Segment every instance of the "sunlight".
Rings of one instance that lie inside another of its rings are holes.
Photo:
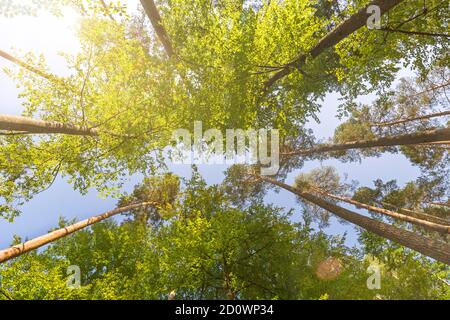
[[[20,52],[21,54],[31,51],[37,54],[43,54],[49,66],[54,73],[62,75],[67,72],[64,59],[58,53],[63,52],[73,54],[79,50],[79,43],[76,36],[76,32],[79,20],[79,15],[73,10],[68,8],[63,10],[63,17],[56,17],[48,12],[40,11],[36,17],[24,16],[9,18],[0,17],[0,48],[7,52]],[[0,67],[6,66],[11,64],[1,60]]]
[[[271,315],[270,319],[287,318],[282,300],[450,300],[450,255],[450,107],[448,3],[440,0],[81,0],[0,0],[0,305],[6,300],[179,300],[162,311],[176,317],[227,315]],[[243,300],[233,305],[209,300]],[[290,304],[297,313],[303,306]],[[189,300],[200,300],[191,308]]]

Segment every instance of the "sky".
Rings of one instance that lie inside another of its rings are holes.
[[[15,234],[25,240],[44,234],[58,225],[59,217],[81,220],[114,208],[118,200],[110,198],[100,198],[94,189],[86,195],[80,195],[62,178],[56,180],[52,187],[34,198],[22,207],[22,214],[11,223],[0,218],[0,249],[9,246]],[[74,54],[79,48],[76,33],[78,18],[74,12],[66,10],[63,18],[57,18],[43,11],[36,17],[22,17],[8,18],[0,17],[0,49],[10,53],[31,51],[45,56],[52,73],[64,76],[68,71],[65,65],[65,60],[57,54],[62,51]],[[330,165],[336,167],[341,176],[347,173],[349,180],[358,180],[361,186],[372,186],[372,182],[379,178],[385,180],[396,179],[400,185],[415,179],[419,173],[418,169],[412,166],[404,156],[387,154],[381,157],[364,159],[359,163],[342,163],[334,159],[323,161],[308,161],[301,170],[296,170],[288,176],[287,183],[292,183],[299,172],[307,172],[322,165]],[[340,121],[336,117],[339,95],[330,92],[323,101],[321,111],[318,115],[321,123],[310,122],[306,125],[313,130],[318,138],[327,138],[332,136]],[[0,114],[20,114],[22,109],[15,83],[1,70],[5,67],[15,67],[10,63],[0,57]],[[264,201],[289,209],[296,208],[294,219],[299,219],[300,209],[294,195],[282,189],[279,193],[270,192]],[[209,184],[221,183],[226,165],[199,165],[199,170]],[[340,224],[332,219],[330,227],[324,229],[325,233],[336,235],[347,233],[347,245],[353,245],[356,241],[356,234],[353,226]],[[184,177],[190,177],[190,166],[169,164],[169,168],[174,173]],[[139,177],[133,175],[123,189],[130,192],[139,181]],[[138,0],[126,1],[129,8],[136,8]],[[399,76],[412,76],[411,72],[403,69]],[[360,102],[369,102],[373,97],[360,97]]]

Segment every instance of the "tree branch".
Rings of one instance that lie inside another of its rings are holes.
[[[133,204],[127,206],[108,211],[100,215],[89,218],[63,228],[58,229],[47,234],[22,243],[0,251],[0,263],[2,263],[43,246],[47,244],[55,241],[77,231],[106,219],[112,216],[137,208],[155,205],[155,202],[143,202],[139,203]]]
[[[343,22],[319,41],[308,53],[302,54],[292,61],[284,66],[282,70],[273,75],[265,84],[266,89],[272,86],[275,82],[291,73],[301,67],[305,63],[307,56],[316,57],[327,49],[332,47],[362,27],[365,26],[370,15],[367,11],[367,7],[374,5],[379,7],[381,16],[405,0],[373,0],[373,1]]]
[[[404,30],[400,29],[384,28],[380,28],[379,30],[387,32],[401,33],[406,34],[413,35],[426,36],[437,37],[441,37],[450,38],[450,34],[436,33],[425,32],[413,31]]]
[[[155,4],[153,0],[141,0],[141,3],[156,33],[158,38],[163,45],[166,52],[169,57],[172,57],[174,54],[174,52],[170,39],[166,30],[162,25],[161,21],[161,17]]]

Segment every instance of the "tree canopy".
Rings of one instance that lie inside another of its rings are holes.
[[[167,299],[169,295],[187,299],[449,299],[450,230],[449,157],[450,131],[448,2],[441,0],[286,0],[282,1],[248,0],[140,0],[137,10],[117,0],[46,0],[20,2],[0,1],[0,17],[37,16],[43,11],[62,17],[66,9],[74,10],[80,18],[77,33],[80,49],[76,54],[63,53],[68,75],[55,75],[44,56],[0,48],[0,56],[11,64],[4,70],[20,90],[21,115],[0,114],[0,218],[13,223],[25,204],[50,188],[59,176],[66,180],[75,191],[85,194],[93,189],[105,196],[118,198],[117,208],[81,222],[61,220],[59,228],[44,236],[24,242],[16,238],[10,249],[0,250],[0,299]],[[279,130],[280,143],[280,169],[270,178],[259,174],[262,163],[228,166],[222,183],[208,185],[193,165],[191,179],[182,178],[169,171],[170,153],[176,146],[172,133],[181,127],[191,131],[199,120],[204,130],[250,129]],[[391,181],[375,180],[373,187],[343,180],[341,171],[320,163],[332,159],[356,164],[368,157],[381,157],[387,153],[404,156],[421,174],[400,186],[393,176]],[[307,125],[311,120],[319,122],[325,96],[332,92],[340,95],[339,123],[332,137],[321,139]],[[357,244],[349,246],[343,237],[330,236],[323,230],[332,223],[355,224],[358,235]],[[288,208],[268,204],[266,195],[281,190],[298,199],[300,219]],[[77,291],[67,284],[68,270],[75,265],[82,273]],[[368,269],[381,271],[382,286],[373,291],[368,284]],[[135,175],[143,178],[130,194],[124,191],[123,184]],[[308,160],[321,166],[306,173],[303,166]],[[361,96],[373,95],[373,101],[361,103]],[[400,78],[399,71],[407,70],[413,76]],[[106,219],[122,213],[123,219]],[[372,16],[373,7],[377,8],[379,16]]]

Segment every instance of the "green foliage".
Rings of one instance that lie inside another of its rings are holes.
[[[448,281],[450,274],[449,267],[441,263],[433,262],[415,252],[389,242],[389,241],[366,231],[360,232],[360,239],[365,252],[380,265],[382,278],[381,285],[381,289],[378,294],[380,299],[398,299],[394,297],[402,297],[402,299],[441,299],[448,300],[450,292]],[[382,281],[388,277],[390,281]]]
[[[14,300],[33,299],[39,300],[46,299],[52,300],[75,299],[82,299],[86,296],[88,287],[84,287],[80,289],[70,289],[67,284],[68,278],[67,269],[69,265],[69,261],[54,258],[38,253],[33,253],[19,259],[12,264],[8,263],[0,267],[0,299]]]
[[[363,238],[366,250],[383,262],[382,289],[373,291],[367,288],[366,280],[369,275],[366,270],[370,262],[357,248],[349,249],[344,244],[345,238],[327,236],[321,232],[314,232],[308,223],[292,223],[291,218],[292,212],[285,212],[280,208],[254,202],[244,209],[231,205],[226,194],[218,191],[217,186],[206,186],[195,171],[173,208],[173,215],[159,228],[149,228],[139,220],[126,220],[121,223],[110,221],[103,222],[59,240],[43,250],[22,256],[0,267],[2,299],[165,299],[173,290],[178,298],[195,299],[324,299],[372,299],[381,296],[386,299],[421,298],[440,298],[448,296],[448,290],[439,279],[445,278],[446,274],[442,266],[407,252],[396,250],[374,252],[369,245],[369,234]],[[73,290],[67,286],[69,266],[79,266],[81,273],[81,287]],[[214,193],[216,207],[211,208],[211,200],[205,195]],[[425,272],[432,269],[437,271],[433,277],[427,279]],[[194,185],[196,194],[194,204],[192,195]],[[62,220],[60,226],[68,225],[67,221]],[[388,244],[382,242],[383,249]],[[135,189],[141,190],[142,184]]]
[[[95,129],[100,133],[96,137],[63,135],[16,135],[0,137],[0,216],[11,221],[20,214],[20,207],[35,195],[49,188],[59,175],[67,179],[78,192],[84,193],[93,188],[103,194],[119,197],[119,206],[145,201],[156,203],[150,208],[129,211],[124,221],[103,222],[53,243],[41,251],[25,255],[0,266],[0,297],[6,299],[165,299],[173,290],[179,298],[300,299],[449,299],[448,268],[367,232],[360,233],[361,248],[346,248],[343,238],[331,237],[311,229],[311,215],[322,227],[328,223],[329,212],[304,203],[304,223],[293,223],[293,213],[264,203],[265,187],[249,174],[248,167],[234,166],[229,169],[223,184],[208,186],[195,168],[190,180],[181,181],[173,174],[153,175],[165,165],[164,152],[171,143],[171,131],[180,128],[192,129],[194,121],[202,121],[203,129],[252,128],[278,128],[283,142],[310,147],[316,139],[304,126],[311,118],[316,120],[321,100],[330,90],[343,95],[342,112],[350,117],[335,130],[333,142],[338,143],[409,133],[449,125],[441,120],[424,120],[384,126],[378,123],[423,115],[449,105],[445,89],[427,90],[448,80],[448,38],[413,34],[448,32],[446,1],[429,0],[425,11],[422,0],[404,1],[382,18],[383,31],[364,27],[313,59],[308,53],[323,37],[351,15],[365,6],[370,0],[329,0],[241,1],[169,0],[157,4],[175,54],[168,58],[154,32],[139,14],[130,14],[120,1],[79,0],[0,1],[0,16],[36,15],[44,9],[60,17],[66,8],[76,9],[82,17],[78,30],[81,51],[74,55],[64,54],[69,72],[67,76],[44,78],[25,69],[5,70],[18,85],[25,116]],[[442,217],[448,217],[448,209],[431,203],[447,199],[448,149],[417,145],[337,153],[331,155],[348,161],[379,154],[383,151],[400,152],[423,169],[423,176],[399,189],[395,182],[375,181],[375,188],[361,187],[352,198],[370,204],[388,203],[396,207],[421,210]],[[316,188],[342,196],[351,189],[330,166],[297,176],[296,185],[299,189]],[[376,262],[382,267],[382,288],[377,291],[366,288],[367,267]],[[305,63],[269,88],[265,85],[274,74],[299,57],[304,58]],[[402,79],[395,93],[388,90],[401,66],[411,68],[419,74],[415,80]],[[80,266],[82,276],[80,289],[67,288],[67,267]],[[121,191],[122,183],[132,174],[141,174],[146,177],[129,196]],[[44,58],[28,53],[19,58],[45,73],[50,73]],[[355,97],[375,92],[379,95],[372,105],[356,105]],[[303,164],[302,160],[283,159],[284,173]]]
[[[0,16],[4,16],[8,18],[12,18],[16,16],[25,15],[37,16],[38,13],[45,10],[59,17],[63,16],[63,10],[66,6],[72,8],[84,15],[91,14],[98,14],[102,16],[106,16],[110,14],[118,14],[122,16],[126,14],[126,5],[121,3],[121,1],[105,1],[107,4],[107,9],[102,5],[101,1],[93,0],[38,0],[40,1],[24,0],[19,2],[12,0],[2,0],[0,3]]]
[[[18,154],[13,163],[8,159],[1,159],[2,217],[12,218],[18,214],[20,205],[48,187],[56,174],[66,176],[80,193],[94,187],[104,194],[117,193],[125,174],[153,172],[160,164],[160,151],[170,144],[170,131],[177,128],[191,128],[194,121],[202,120],[204,128],[279,128],[283,137],[296,136],[301,125],[318,111],[320,99],[330,90],[343,89],[351,96],[386,87],[394,79],[398,62],[413,63],[421,70],[426,69],[430,55],[423,56],[432,47],[434,61],[443,60],[444,43],[432,37],[413,37],[398,33],[388,34],[363,28],[338,44],[335,50],[328,50],[315,59],[307,59],[300,71],[292,73],[265,93],[264,84],[278,67],[307,52],[331,29],[368,1],[348,1],[345,6],[334,1],[323,3],[307,0],[274,1],[249,3],[233,0],[216,3],[200,0],[175,0],[160,6],[162,21],[177,54],[168,60],[155,39],[148,36],[150,30],[134,16],[127,16],[121,3],[108,1],[106,10],[100,1],[51,1],[13,5],[11,1],[2,2],[3,15],[32,14],[41,8],[56,12],[65,6],[76,7],[85,17],[78,32],[82,51],[74,56],[65,55],[71,75],[55,84],[23,70],[14,76],[21,87],[26,115],[88,127],[96,127],[100,132],[99,138],[44,136],[32,141],[25,137],[1,138],[2,154]],[[445,12],[445,6],[431,0],[436,7],[431,13],[417,19],[415,23],[420,30],[426,26],[439,28],[438,22]],[[365,125],[341,126],[337,133],[338,141],[371,136]],[[417,4],[407,2],[395,8],[385,23],[411,16],[417,11]],[[45,63],[30,56],[26,62],[46,71]],[[117,21],[109,18],[110,14],[125,17]],[[372,89],[366,88],[366,81],[373,85]]]
[[[178,177],[171,173],[167,173],[163,175],[145,178],[142,184],[135,186],[132,194],[122,197],[118,203],[118,207],[123,207],[134,203],[145,202],[153,203],[151,207],[134,209],[131,212],[135,220],[139,220],[146,224],[149,222],[154,226],[161,222],[164,217],[170,216],[170,213],[179,193],[180,186],[180,182]]]
[[[351,186],[341,181],[341,179],[336,169],[330,166],[325,166],[312,170],[307,173],[301,173],[296,177],[294,185],[297,189],[305,191],[314,191],[314,189],[319,189],[322,191],[337,195],[344,195],[349,190]],[[330,213],[318,206],[304,201],[298,198],[298,201],[305,209],[304,215],[311,215],[314,221],[318,222],[320,227],[325,227],[329,225]],[[332,198],[329,202],[335,202]]]

